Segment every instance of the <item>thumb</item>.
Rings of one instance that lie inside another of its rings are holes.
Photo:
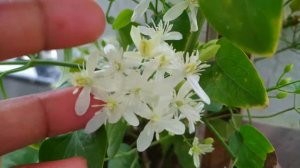
[[[40,163],[27,165],[24,165],[16,167],[17,168],[87,168],[87,163],[85,159],[83,158],[77,157],[73,157],[75,158],[64,159],[66,160],[53,161]]]

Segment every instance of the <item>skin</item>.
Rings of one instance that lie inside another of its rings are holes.
[[[0,5],[0,61],[11,58],[44,50],[70,47],[94,41],[103,33],[105,25],[104,15],[102,11],[95,1],[91,0],[1,0]],[[98,109],[94,108],[89,109],[87,113],[81,117],[76,116],[74,109],[76,98],[72,93],[74,87],[50,92],[37,94],[16,98],[0,101],[0,155],[10,152],[25,146],[39,141],[47,137],[55,136],[64,133],[82,128]],[[67,168],[84,168],[88,166],[83,158],[77,157],[64,160],[50,162],[23,166],[19,167],[26,168],[50,168],[54,167]]]

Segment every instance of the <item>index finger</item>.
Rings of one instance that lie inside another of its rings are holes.
[[[87,122],[99,108],[90,108],[84,116],[77,116],[75,112],[75,103],[78,96],[72,93],[75,88],[68,88],[66,89],[58,90],[46,93],[31,95],[0,101],[0,155],[22,147],[34,143],[47,137],[69,132],[70,131],[79,129],[84,127]],[[92,100],[91,104],[95,104],[97,100]]]
[[[105,19],[102,11],[95,1],[91,0],[21,0],[23,1],[1,0],[0,5],[0,60],[37,52],[41,50],[64,48],[90,42],[96,40],[103,31],[105,26]]]

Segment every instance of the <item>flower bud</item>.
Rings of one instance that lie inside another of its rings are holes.
[[[278,85],[281,86],[279,85],[284,85],[290,83],[292,79],[293,78],[288,77],[290,78],[285,78],[281,80],[280,81]]]
[[[214,139],[210,137],[209,137],[205,139],[204,140],[204,144],[213,144],[214,143]]]
[[[276,96],[277,99],[283,99],[287,97],[288,95],[288,93],[284,92],[279,92]]]
[[[286,65],[284,69],[284,73],[288,73],[289,72],[293,69],[294,65],[295,64],[289,64],[287,65]]]

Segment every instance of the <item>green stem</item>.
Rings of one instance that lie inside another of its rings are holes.
[[[291,84],[299,83],[300,81],[300,80],[298,80],[285,84],[281,85],[272,87],[271,88],[267,88],[266,91],[268,92],[282,88],[286,86],[293,85]]]
[[[109,24],[113,24],[111,23],[110,22],[109,15],[112,5],[113,4],[115,0],[109,0],[109,5],[105,15],[106,15],[106,19]]]
[[[8,99],[9,97],[6,91],[4,86],[3,81],[4,80],[0,79],[0,90],[2,94],[3,99]]]
[[[59,66],[71,68],[76,68],[80,67],[80,65],[72,63],[61,62],[57,61],[52,61],[46,60],[48,61],[42,60],[31,60],[29,61],[21,61],[5,62],[0,62],[0,65],[25,65],[29,63],[32,65],[30,66],[43,65],[48,65]]]
[[[250,111],[251,110],[247,109],[247,114],[250,126],[251,125],[253,124],[252,119],[252,115],[251,117]]]
[[[252,118],[271,118],[279,115],[292,110],[295,110],[295,107],[291,107],[291,108],[286,109],[282,111],[275,113],[271,115],[261,116],[252,116]]]
[[[203,120],[203,121],[209,129],[213,132],[224,147],[228,152],[232,158],[235,158],[235,154],[234,153],[229,146],[225,141],[221,135],[219,133],[208,120],[204,119]]]
[[[166,135],[168,136],[165,136],[156,141],[151,143],[150,147],[152,147],[161,143],[162,142],[163,142],[171,137],[172,136]]]
[[[198,12],[197,21],[198,26],[198,30],[199,31],[190,33],[189,37],[188,38],[187,43],[186,43],[184,51],[185,51],[184,55],[186,55],[188,52],[189,54],[193,52],[198,40],[199,40],[199,35],[200,37],[201,30],[203,26],[204,20],[205,22],[205,18],[204,16],[200,10],[199,8]]]

